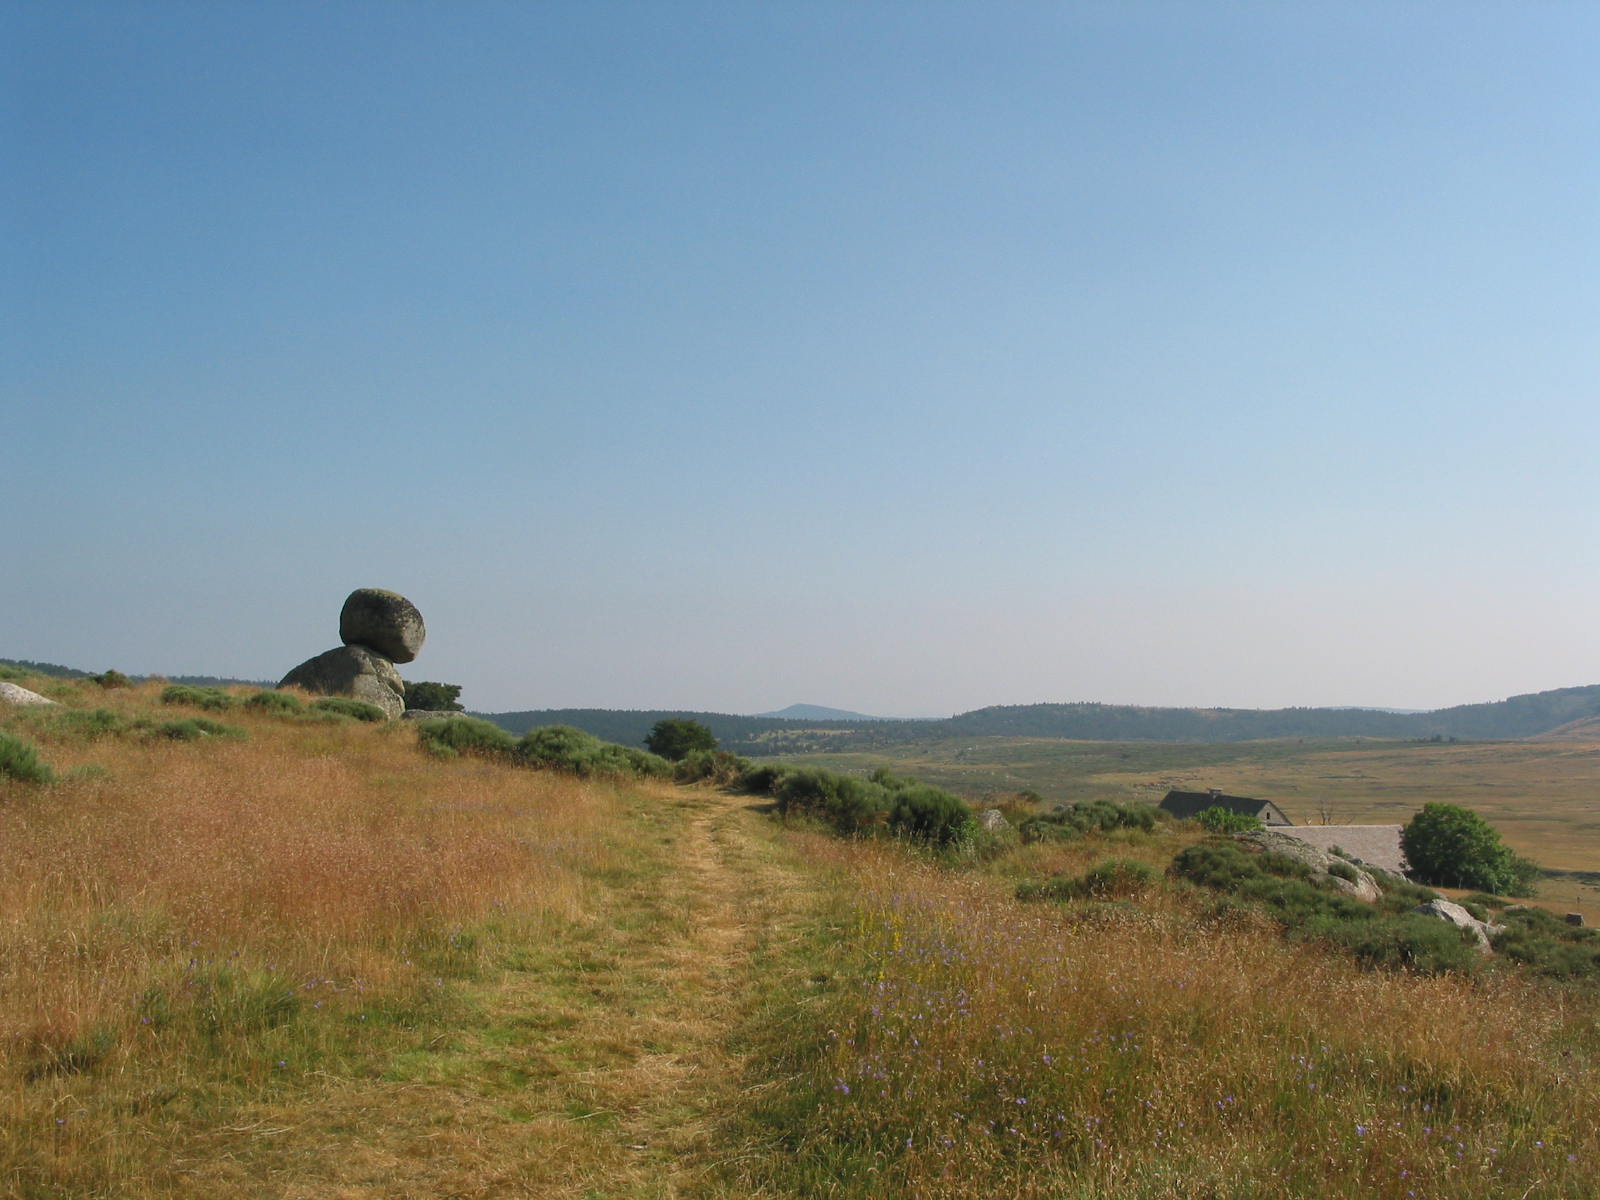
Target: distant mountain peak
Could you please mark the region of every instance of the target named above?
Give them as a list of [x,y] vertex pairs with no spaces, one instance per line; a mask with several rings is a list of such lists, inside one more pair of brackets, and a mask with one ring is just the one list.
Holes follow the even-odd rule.
[[758,717],[777,719],[843,721],[873,721],[885,719],[850,711],[823,706],[807,704],[793,704],[781,710],[754,714]]

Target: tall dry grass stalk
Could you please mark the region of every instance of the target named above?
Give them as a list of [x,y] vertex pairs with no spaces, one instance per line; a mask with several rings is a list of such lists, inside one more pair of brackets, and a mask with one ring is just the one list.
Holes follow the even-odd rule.
[[[409,727],[294,721],[234,710],[222,717],[248,736],[183,743],[124,736],[84,741],[37,726],[42,752],[65,778],[48,789],[0,782],[0,1192],[94,1192],[140,1155],[151,1123],[211,1120],[239,1097],[262,1095],[278,1078],[346,1067],[382,1029],[402,1026],[445,998],[447,980],[468,975],[503,948],[536,942],[584,916],[585,876],[606,868],[609,854],[602,835],[614,799],[608,790],[552,775],[430,760],[412,746]],[[152,709],[151,688],[96,700],[126,715],[185,716]]]
[[934,1197],[1290,1198],[1323,1195],[1414,1198],[1593,1197],[1600,1160],[1600,1129],[1591,1116],[1600,1097],[1600,1011],[1594,996],[1501,976],[1477,980],[1369,972],[1321,950],[1287,946],[1267,924],[1205,925],[1184,895],[1157,887],[1137,905],[1019,905],[996,881],[922,866],[881,845],[819,846],[813,854],[837,858],[856,878],[860,962],[827,1011],[793,1030],[774,1067],[792,1072],[793,1084],[767,1100],[757,1122],[771,1132],[785,1185],[802,1193]]

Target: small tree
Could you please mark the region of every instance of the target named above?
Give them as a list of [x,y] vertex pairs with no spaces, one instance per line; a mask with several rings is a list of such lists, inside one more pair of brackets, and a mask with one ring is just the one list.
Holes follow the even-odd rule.
[[406,682],[404,689],[405,709],[410,710],[439,711],[464,711],[464,706],[457,702],[462,689],[460,685],[453,685],[436,682]]
[[717,740],[710,729],[701,723],[690,719],[666,719],[656,723],[645,740],[645,746],[652,753],[673,761],[681,760],[694,751],[711,751],[717,748]]
[[1492,893],[1509,894],[1525,890],[1527,873],[1493,827],[1478,814],[1461,806],[1428,802],[1401,831],[1401,842],[1409,868],[1423,882],[1437,886],[1469,888]]

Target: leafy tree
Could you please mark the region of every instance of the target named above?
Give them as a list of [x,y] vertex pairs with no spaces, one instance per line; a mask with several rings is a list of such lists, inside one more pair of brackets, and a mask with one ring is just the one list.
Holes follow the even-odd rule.
[[657,722],[645,740],[645,745],[650,752],[673,761],[681,760],[694,751],[712,751],[718,747],[717,739],[709,728],[697,721],[690,719],[668,719]]
[[1427,803],[1401,831],[1401,844],[1412,872],[1423,881],[1438,886],[1470,888],[1493,893],[1515,894],[1526,889],[1528,871],[1502,842],[1499,833],[1477,813],[1463,807],[1441,803]]
[[457,702],[462,689],[460,685],[453,685],[436,682],[406,682],[404,689],[404,701],[406,710],[443,711],[464,711],[464,706]]

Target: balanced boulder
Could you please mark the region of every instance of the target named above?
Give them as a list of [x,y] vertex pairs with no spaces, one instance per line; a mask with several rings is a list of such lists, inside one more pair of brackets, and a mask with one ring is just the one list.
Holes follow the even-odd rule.
[[293,669],[279,682],[279,687],[299,687],[316,695],[341,695],[376,705],[391,719],[398,719],[404,711],[404,684],[392,661],[380,653],[363,645],[345,645],[316,656]]
[[344,603],[340,616],[339,637],[346,646],[360,646],[373,650],[394,663],[408,663],[415,659],[425,640],[426,630],[420,611],[406,598],[394,592],[375,588],[361,588],[352,592]]

